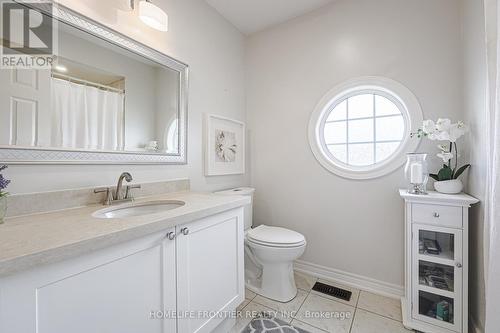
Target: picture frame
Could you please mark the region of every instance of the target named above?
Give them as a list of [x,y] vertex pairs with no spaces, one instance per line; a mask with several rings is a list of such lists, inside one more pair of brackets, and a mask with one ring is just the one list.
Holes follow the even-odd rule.
[[245,142],[246,126],[243,122],[228,118],[212,114],[205,114],[204,125],[204,145],[205,175],[210,176],[245,174],[245,157],[246,151]]

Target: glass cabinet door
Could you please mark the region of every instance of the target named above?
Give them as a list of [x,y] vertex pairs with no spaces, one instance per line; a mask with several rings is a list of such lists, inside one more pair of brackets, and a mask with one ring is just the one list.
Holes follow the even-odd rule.
[[413,240],[412,276],[413,280],[412,312],[413,318],[455,331],[461,331],[462,305],[462,230],[437,227],[427,225],[413,224],[412,236]]

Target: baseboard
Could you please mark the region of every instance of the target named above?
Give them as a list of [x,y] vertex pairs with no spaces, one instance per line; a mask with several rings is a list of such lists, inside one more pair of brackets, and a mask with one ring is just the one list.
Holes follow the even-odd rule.
[[329,280],[355,288],[360,289],[388,297],[399,299],[404,295],[404,287],[402,286],[385,282],[371,278],[331,268],[308,262],[301,260],[296,260],[294,266],[295,270],[297,271],[323,279]]
[[469,333],[481,333],[483,332],[479,327],[473,317],[469,315]]

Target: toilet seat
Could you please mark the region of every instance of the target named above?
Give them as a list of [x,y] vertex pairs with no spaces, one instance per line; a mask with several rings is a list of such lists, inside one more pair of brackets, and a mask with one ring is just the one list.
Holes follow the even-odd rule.
[[264,246],[272,247],[287,248],[299,247],[304,245],[306,243],[305,238],[302,234],[285,228],[278,227],[274,227],[263,225],[257,227],[248,231],[247,234],[247,240],[252,243]]

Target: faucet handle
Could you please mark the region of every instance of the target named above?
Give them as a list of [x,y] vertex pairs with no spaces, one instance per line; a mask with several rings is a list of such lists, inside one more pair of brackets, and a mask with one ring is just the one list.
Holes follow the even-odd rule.
[[96,188],[95,190],[94,188],[94,193],[96,194],[101,193],[105,193],[103,192],[109,193],[110,189],[111,188]]
[[104,204],[105,205],[110,205],[112,200],[111,189],[108,187],[104,187],[106,188],[98,188],[94,189],[94,193],[96,194],[101,193],[106,193]]
[[131,185],[128,185],[126,186],[126,190],[125,199],[130,199],[130,194],[132,189],[140,189],[141,187],[141,185],[139,184],[135,184]]

